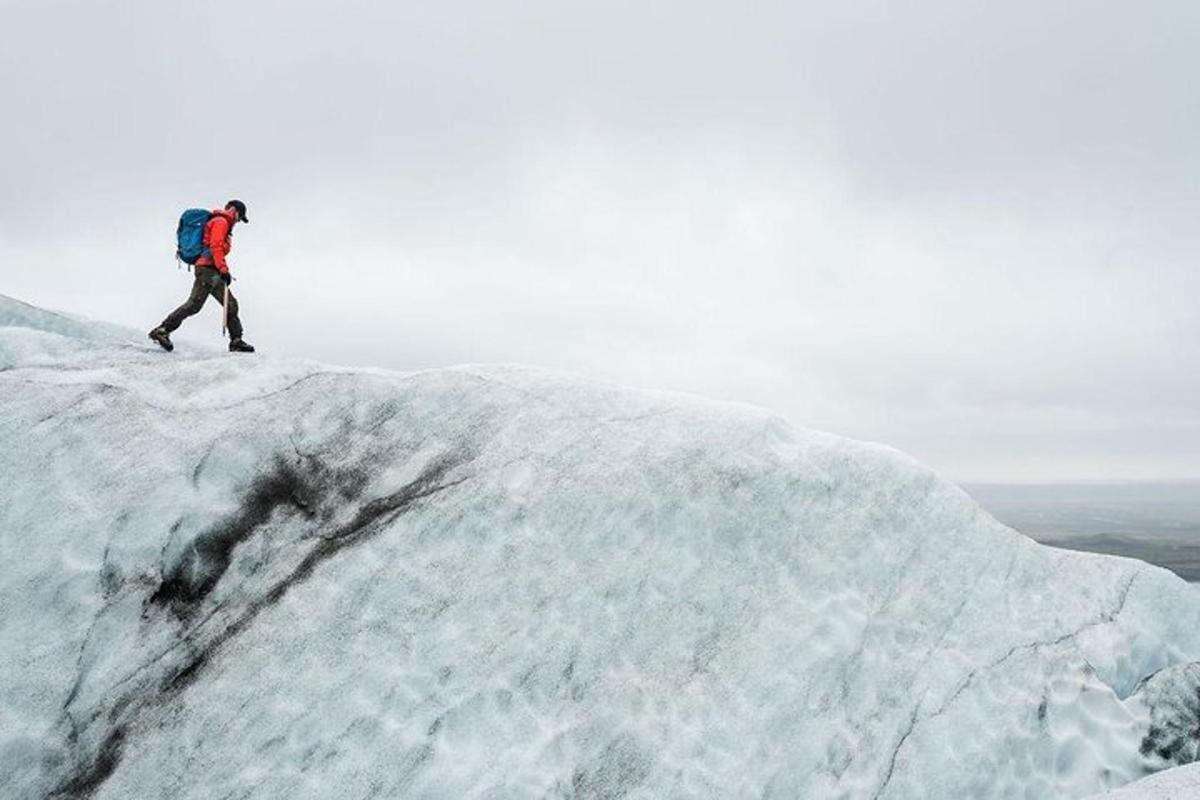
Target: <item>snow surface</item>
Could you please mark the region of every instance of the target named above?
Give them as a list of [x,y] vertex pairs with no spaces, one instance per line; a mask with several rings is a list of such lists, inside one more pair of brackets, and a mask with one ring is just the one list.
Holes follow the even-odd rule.
[[516,367],[466,367],[408,374],[343,369],[258,355],[163,353],[134,331],[116,334],[0,297],[0,797],[274,798],[1071,798],[1088,796],[1190,758],[1196,747],[1177,742],[1193,711],[1177,701],[1200,679],[1186,665],[1200,659],[1200,594],[1169,572],[1136,561],[1046,548],[996,522],[954,486],[895,450],[792,427],[764,410],[671,394],[628,391]]

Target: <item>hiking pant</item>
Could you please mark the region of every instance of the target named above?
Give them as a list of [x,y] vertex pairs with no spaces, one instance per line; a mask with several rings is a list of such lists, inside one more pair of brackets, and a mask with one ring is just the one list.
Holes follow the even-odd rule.
[[[169,334],[178,328],[186,318],[199,312],[210,295],[215,298],[219,304],[223,303],[226,287],[217,269],[210,266],[196,266],[194,272],[194,283],[187,301],[172,312],[164,320],[161,325]],[[231,292],[228,297],[228,329],[231,340],[241,339],[243,331],[239,316],[239,307],[236,299]]]

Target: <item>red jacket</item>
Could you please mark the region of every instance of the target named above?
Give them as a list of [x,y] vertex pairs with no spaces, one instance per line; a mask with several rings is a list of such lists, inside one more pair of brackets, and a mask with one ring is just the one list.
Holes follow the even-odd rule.
[[196,266],[215,266],[220,273],[228,273],[228,266],[225,258],[231,248],[231,236],[232,228],[237,219],[237,212],[221,209],[214,209],[211,217],[205,226],[202,239],[203,246],[211,253],[211,257],[207,255],[203,255],[195,261]]

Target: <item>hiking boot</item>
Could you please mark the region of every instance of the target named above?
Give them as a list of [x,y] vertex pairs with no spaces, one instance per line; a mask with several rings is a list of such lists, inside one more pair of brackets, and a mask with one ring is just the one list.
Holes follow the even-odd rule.
[[173,351],[173,344],[170,339],[169,334],[164,328],[160,326],[152,330],[148,333],[148,337],[165,350],[169,352]]
[[255,352],[255,348],[240,338],[230,340],[229,347],[229,352],[238,352],[251,353]]

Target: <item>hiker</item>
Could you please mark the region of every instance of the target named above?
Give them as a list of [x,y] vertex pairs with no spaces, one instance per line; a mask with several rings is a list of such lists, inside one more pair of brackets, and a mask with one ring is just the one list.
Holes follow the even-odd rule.
[[[242,339],[243,330],[239,315],[239,304],[228,288],[232,278],[225,258],[231,247],[232,230],[237,221],[248,223],[246,206],[241,200],[229,200],[223,209],[214,209],[204,224],[202,239],[203,250],[194,263],[194,282],[188,300],[164,319],[160,326],[149,332],[149,337],[167,351],[173,350],[170,334],[180,326],[184,319],[199,312],[210,295],[226,306],[227,324],[230,337],[229,352],[253,353],[255,348]],[[200,209],[200,221],[204,212]]]

